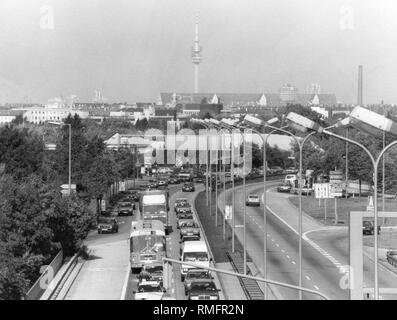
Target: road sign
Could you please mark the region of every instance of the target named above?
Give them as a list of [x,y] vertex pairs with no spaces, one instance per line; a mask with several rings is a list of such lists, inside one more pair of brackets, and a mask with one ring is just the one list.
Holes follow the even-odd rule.
[[232,219],[233,211],[233,207],[230,205],[226,205],[225,208],[225,220],[230,220]]
[[330,198],[330,184],[328,183],[314,183],[313,186],[315,194],[315,198],[320,199],[325,199]]
[[341,184],[337,183],[330,183],[330,198],[338,197],[342,197],[343,193],[343,189]]
[[106,200],[102,199],[104,200],[101,200],[101,211],[106,211]]
[[[61,185],[61,193],[64,195],[69,195],[69,184],[65,184]],[[71,189],[70,187],[72,193],[75,192],[76,192],[76,184],[72,184],[70,185]]]

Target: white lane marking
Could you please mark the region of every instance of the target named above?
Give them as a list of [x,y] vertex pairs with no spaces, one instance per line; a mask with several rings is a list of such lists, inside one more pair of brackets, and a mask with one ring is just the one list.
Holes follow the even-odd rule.
[[288,255],[285,256],[289,259],[290,259],[290,256]]
[[320,290],[318,286],[316,285],[314,285],[314,287],[316,290]]
[[296,264],[295,261],[290,262],[295,265]]
[[279,244],[278,243],[274,244],[278,247],[279,247]]
[[[321,228],[323,229],[310,230],[304,233],[303,232],[302,239],[304,240],[308,243],[319,252],[329,260],[336,266],[338,266],[336,264],[340,262],[330,255],[329,256],[325,256],[324,253],[328,253],[326,251],[307,237],[307,234],[314,231],[329,230],[331,229],[329,228]],[[268,210],[289,228],[299,236],[299,232],[296,230],[283,219],[278,215],[268,206],[266,206],[267,210]],[[262,201],[264,198],[264,192],[262,195]],[[269,189],[266,191],[268,192],[271,190]]]
[[306,275],[306,277],[305,275],[306,279],[310,281],[312,279],[310,277]]
[[285,250],[283,249],[280,250],[282,251],[280,252],[285,253]]

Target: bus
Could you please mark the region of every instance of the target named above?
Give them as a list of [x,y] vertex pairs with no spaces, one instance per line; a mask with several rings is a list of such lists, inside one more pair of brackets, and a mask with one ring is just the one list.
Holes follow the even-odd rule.
[[164,225],[165,231],[167,235],[172,232],[172,227],[169,221],[169,194],[167,190],[151,190],[149,191],[141,192],[139,204],[140,213],[143,220],[156,220],[161,221]]
[[134,274],[140,272],[143,267],[146,266],[162,264],[162,258],[166,256],[166,237],[163,222],[156,220],[141,220],[132,222],[132,230],[130,236],[130,260],[131,270]]

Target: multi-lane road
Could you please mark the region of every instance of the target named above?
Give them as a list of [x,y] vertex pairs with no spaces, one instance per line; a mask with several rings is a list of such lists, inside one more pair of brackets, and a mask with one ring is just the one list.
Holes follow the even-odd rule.
[[[133,217],[119,217],[119,234],[100,234],[92,233],[84,243],[91,249],[91,257],[82,266],[64,299],[134,299],[133,291],[137,289],[137,279],[135,274],[130,273],[128,268],[129,252],[128,242],[132,220],[140,218],[138,211]],[[304,215],[303,224],[304,237],[303,246],[303,286],[323,293],[332,299],[349,299],[349,293],[345,281],[349,263],[347,227],[325,227]],[[287,199],[292,195],[276,193],[274,187],[278,182],[268,182],[269,188],[267,194],[268,203],[267,218],[267,237],[268,277],[273,280],[298,285],[298,241],[297,210]],[[246,234],[247,244],[247,251],[259,271],[263,273],[263,204],[259,207],[247,207],[247,230]],[[194,198],[203,187],[196,184],[196,192],[182,192],[179,186],[170,186],[170,219],[173,229],[167,240],[168,256],[176,260],[180,259],[180,240],[179,231],[176,227],[177,220],[173,210],[175,198],[186,198],[194,206]],[[167,291],[167,296],[180,300],[186,299],[183,284],[180,279],[180,265],[174,265],[171,286]],[[380,266],[379,271],[379,286],[386,288],[397,288],[397,275]],[[245,201],[241,186],[236,190],[236,205],[234,209],[236,225],[242,225]],[[298,291],[272,285],[270,289],[278,299],[298,299]],[[364,255],[364,286],[373,287],[373,261]],[[255,194],[262,195],[264,187],[260,184],[247,185],[247,194]],[[236,234],[242,244],[243,241],[243,228],[236,228]],[[309,293],[303,293],[303,299],[320,299],[320,297]],[[231,204],[231,191],[227,189],[226,202]],[[397,297],[381,295],[383,299],[397,299]],[[220,208],[222,208],[223,195],[219,195]],[[122,295],[122,288],[127,288],[126,292]]]
[[[349,257],[348,252],[347,228],[329,228],[325,230],[314,221],[305,217],[303,231],[314,230],[305,234],[302,246],[303,286],[323,293],[332,299],[349,299],[349,292],[345,284],[346,274],[348,270]],[[298,285],[298,244],[299,238],[297,232],[297,210],[288,200],[289,195],[279,194],[274,190],[275,182],[269,182],[269,189],[267,193],[268,204],[267,217],[267,255],[268,259],[267,272],[270,279],[288,283]],[[260,207],[247,207],[247,251],[258,268],[262,273],[264,247],[263,216],[263,202]],[[379,278],[380,287],[397,287],[397,276],[386,269],[380,269]],[[243,208],[245,201],[241,187],[236,193],[236,225],[243,224]],[[369,287],[373,286],[373,261],[364,256],[364,284]],[[298,292],[293,289],[271,286],[282,299],[298,299]],[[247,185],[247,194],[263,194],[263,186],[259,184]],[[308,293],[303,293],[303,299],[318,299],[321,297]],[[235,233],[241,242],[243,238],[243,230],[239,227]],[[226,198],[227,203],[231,203],[231,193],[228,189]],[[223,197],[219,196],[221,208]],[[386,299],[392,297],[382,296]]]
[[[170,208],[169,217],[173,230],[173,231],[167,238],[167,256],[178,261],[180,258],[180,232],[177,228],[177,220],[174,211],[174,203],[177,198],[186,198],[191,205],[195,215],[194,200],[198,192],[202,191],[204,186],[196,184],[196,192],[183,192],[178,188],[174,188],[170,190]],[[181,282],[180,270],[181,266],[179,265],[172,265],[172,273],[169,277],[171,281],[170,287],[167,291],[166,296],[180,300],[186,300],[187,296],[185,295],[183,282]],[[133,291],[136,291],[138,282],[137,275],[132,273],[131,273],[129,278],[128,291],[126,297],[127,300],[133,300],[134,296]]]

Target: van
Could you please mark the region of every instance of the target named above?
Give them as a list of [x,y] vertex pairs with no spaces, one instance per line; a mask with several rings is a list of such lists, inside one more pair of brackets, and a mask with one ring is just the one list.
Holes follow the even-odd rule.
[[[183,262],[195,263],[201,266],[205,267],[209,267],[210,258],[207,246],[205,241],[186,241],[182,243],[181,260]],[[194,268],[186,265],[182,265],[181,272],[181,281],[183,282],[187,273],[189,269]]]
[[295,174],[288,174],[285,176],[284,183],[285,184],[289,184],[294,186],[295,184],[296,179],[297,181],[297,175]]

